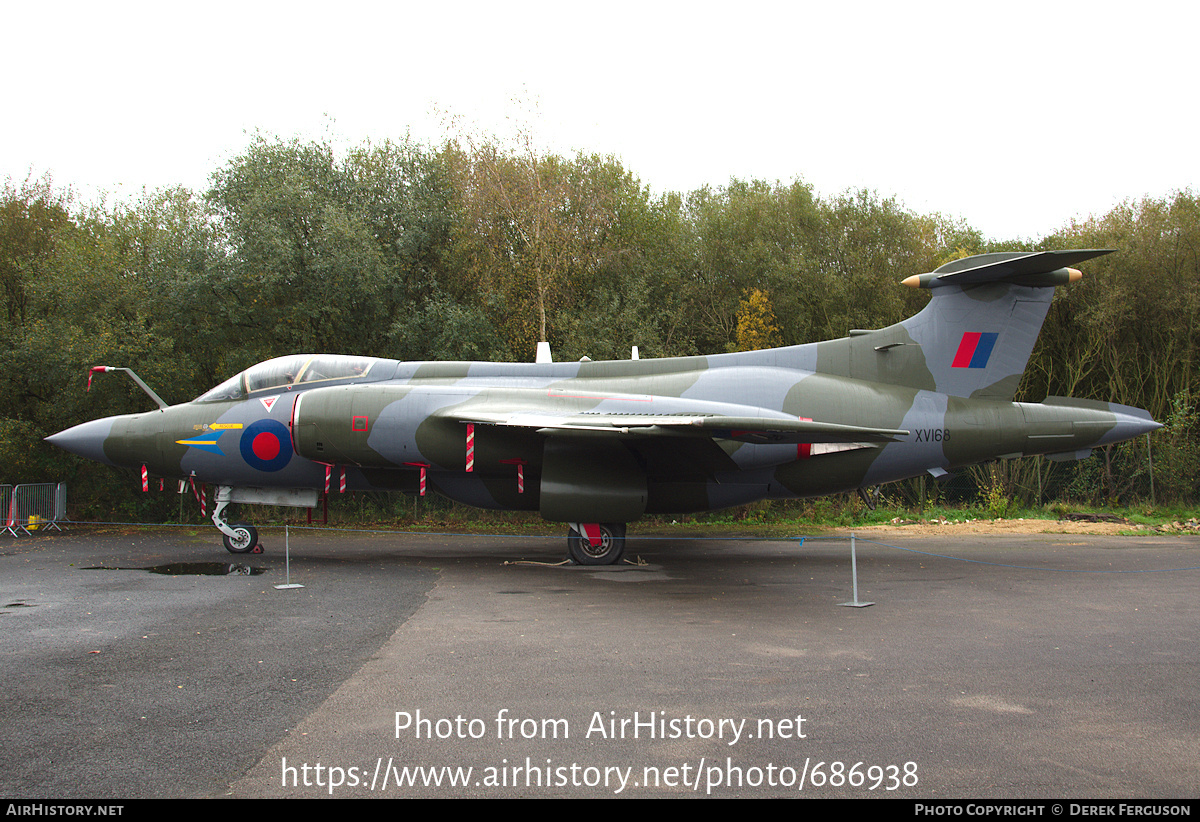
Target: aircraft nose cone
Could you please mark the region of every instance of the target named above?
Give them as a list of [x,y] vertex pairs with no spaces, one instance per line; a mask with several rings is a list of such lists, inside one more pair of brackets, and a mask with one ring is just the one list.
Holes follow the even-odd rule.
[[45,438],[51,444],[78,455],[110,465],[117,465],[105,455],[104,444],[112,429],[113,420],[109,418],[85,422]]
[[1114,427],[1109,433],[1099,444],[1124,441],[1139,436],[1150,433],[1163,427],[1162,424],[1152,419],[1147,412],[1140,409],[1119,406],[1115,413],[1116,418]]

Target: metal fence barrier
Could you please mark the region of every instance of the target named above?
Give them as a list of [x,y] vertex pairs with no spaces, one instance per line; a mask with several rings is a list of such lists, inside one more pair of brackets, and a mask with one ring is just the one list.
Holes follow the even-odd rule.
[[18,530],[30,535],[35,530],[53,528],[62,531],[60,523],[66,520],[66,483],[41,483],[12,486],[0,486],[0,511],[4,511],[5,521],[0,533],[9,533],[15,537],[20,535]]

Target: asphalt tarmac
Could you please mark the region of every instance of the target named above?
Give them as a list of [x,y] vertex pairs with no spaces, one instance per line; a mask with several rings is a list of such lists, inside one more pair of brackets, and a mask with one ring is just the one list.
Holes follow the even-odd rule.
[[[224,551],[213,528],[102,532],[81,526],[67,534],[0,539],[0,797],[37,799],[176,797],[632,797],[1195,798],[1200,791],[1200,539],[1192,537],[899,537],[882,544],[857,541],[860,608],[841,605],[852,599],[849,541],[650,540],[631,533],[627,557],[647,564],[595,569],[559,565],[566,540],[290,531],[291,580],[305,587],[284,590],[284,532],[264,531],[267,553],[236,558]],[[179,563],[241,563],[262,573],[215,575],[144,570]]]

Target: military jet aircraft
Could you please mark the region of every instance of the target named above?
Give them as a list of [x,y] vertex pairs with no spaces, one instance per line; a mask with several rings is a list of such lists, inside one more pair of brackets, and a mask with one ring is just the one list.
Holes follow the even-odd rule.
[[1080,278],[1072,266],[1107,250],[993,253],[961,259],[903,282],[931,292],[931,301],[917,315],[884,329],[852,331],[843,339],[767,350],[676,358],[553,363],[421,362],[322,354],[281,357],[253,366],[188,403],[169,407],[138,379],[159,409],[84,423],[47,438],[53,444],[101,462],[218,486],[212,519],[232,553],[256,551],[259,537],[251,525],[227,522],[224,511],[231,502],[314,507],[322,488],[386,489],[424,494],[426,485],[455,500],[485,508],[538,511],[546,520],[568,523],[568,553],[578,564],[613,564],[623,555],[627,524],[644,515],[716,510],[765,498],[795,498],[853,490],[924,474],[941,477],[973,463],[1037,453],[1080,460],[1095,447],[1128,439],[1160,427],[1145,411],[1112,403],[1049,397],[1041,404],[1012,401],[1056,287]]

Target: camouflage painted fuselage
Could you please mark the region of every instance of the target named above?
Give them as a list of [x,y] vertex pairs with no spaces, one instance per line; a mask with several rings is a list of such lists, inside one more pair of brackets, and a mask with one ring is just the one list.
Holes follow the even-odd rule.
[[1102,252],[989,255],[959,261],[906,283],[931,289],[934,298],[919,314],[894,326],[825,342],[762,351],[667,359],[563,363],[410,362],[308,355],[267,362],[189,404],[82,424],[49,439],[58,445],[117,466],[147,466],[150,473],[234,487],[323,489],[330,475],[336,492],[344,468],[347,489],[393,489],[417,493],[423,482],[452,499],[480,507],[539,511],[549,521],[627,523],[646,513],[682,513],[717,509],[765,498],[810,496],[865,487],[928,473],[938,477],[973,463],[1034,453],[1082,457],[1093,447],[1127,439],[1159,427],[1143,410],[1107,403],[1051,398],[1037,405],[1011,401],[1055,289],[1078,274],[1063,266]]

